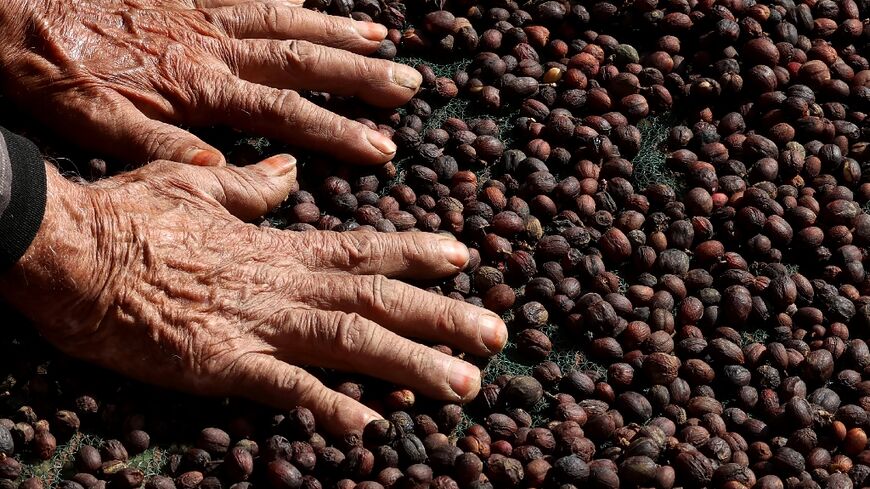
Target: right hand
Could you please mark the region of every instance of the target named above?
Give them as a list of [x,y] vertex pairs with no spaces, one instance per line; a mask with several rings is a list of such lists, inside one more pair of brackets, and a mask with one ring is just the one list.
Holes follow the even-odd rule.
[[296,90],[310,90],[355,97],[378,106],[395,107],[408,101],[418,89],[423,78],[414,68],[361,55],[375,51],[388,32],[382,25],[322,14],[298,7],[302,2],[281,0],[1,0],[0,5],[0,65],[4,94],[64,137],[80,145],[129,162],[140,163],[162,159],[202,165],[225,165],[221,152],[174,124],[198,126],[226,125],[330,154],[349,162],[368,164],[384,163],[392,159],[397,147],[388,137],[360,123],[341,117],[302,98]]
[[412,341],[408,337],[448,344],[477,355],[489,355],[503,348],[508,333],[502,320],[487,310],[424,291],[388,277],[436,278],[459,272],[468,260],[468,248],[450,237],[418,232],[383,234],[371,232],[288,232],[245,224],[283,201],[295,183],[295,162],[290,156],[278,156],[249,167],[198,167],[163,161],[90,185],[72,184],[48,164],[48,202],[44,222],[24,258],[0,280],[0,294],[32,320],[42,334],[64,352],[147,382],[201,394],[239,395],[284,408],[305,405],[337,432],[362,428],[379,414],[349,398],[327,388],[299,366],[319,366],[363,373],[413,388],[431,397],[458,402],[471,400],[480,388],[480,372],[475,366]]

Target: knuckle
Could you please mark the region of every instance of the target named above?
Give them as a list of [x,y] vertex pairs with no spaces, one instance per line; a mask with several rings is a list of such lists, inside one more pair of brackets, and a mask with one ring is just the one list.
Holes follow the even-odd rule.
[[405,246],[402,252],[409,257],[413,256],[422,257],[432,253],[433,234],[423,233],[416,232],[416,233],[406,233],[407,238],[404,242]]
[[319,110],[316,119],[317,135],[322,138],[327,140],[332,143],[344,145],[351,141],[355,141],[364,140],[363,126],[359,123],[325,110]]
[[324,108],[306,100],[293,90],[284,90],[282,96],[276,97],[273,113],[280,116],[281,124],[293,127],[297,131],[299,140],[320,141],[324,144],[333,144],[346,145],[350,141],[360,140],[364,135],[365,126],[359,123],[337,115]]
[[216,62],[210,63],[204,59],[200,61],[204,69],[211,69],[214,67],[226,68],[229,72],[236,75],[240,73],[242,64],[245,60],[245,50],[240,47],[241,43],[233,37],[224,37],[213,40],[208,43],[213,46],[212,49]]
[[319,401],[319,396],[317,395],[318,383],[314,378],[306,374],[300,369],[295,367],[292,369],[296,372],[289,374],[288,372],[287,376],[293,376],[295,379],[292,390],[287,389],[287,392],[293,392],[293,397],[297,403],[310,406]]
[[[287,254],[293,247],[289,245],[292,242],[286,232],[275,228],[255,226],[247,226],[243,228],[243,236],[240,238],[241,242],[254,244],[267,256],[282,256]],[[280,274],[280,280],[279,285],[285,285],[291,283],[296,277],[291,277],[286,274]],[[276,279],[274,272],[269,278],[274,281]]]
[[[209,177],[208,182],[203,182],[204,186],[208,188],[216,199],[220,202],[225,202],[229,201],[233,193],[239,194],[244,192],[246,190],[235,190],[238,186],[235,182],[237,178],[233,177],[233,182],[230,182],[228,178],[210,168]],[[243,185],[241,189],[245,189]],[[228,174],[233,175],[233,173]]]
[[321,405],[324,405],[322,409],[325,419],[334,419],[338,420],[343,419],[347,419],[348,415],[342,405],[342,402],[337,393],[331,392],[326,399],[322,398],[318,400]]
[[298,92],[291,90],[283,90],[272,100],[272,106],[268,112],[278,118],[294,120],[298,125],[306,117],[305,110],[311,110],[302,104],[302,98]]
[[239,12],[232,8],[222,7],[212,9],[197,7],[191,11],[201,18],[220,32],[224,34],[235,35],[237,28],[241,21],[245,20],[246,16],[243,12]]
[[385,84],[386,78],[385,73],[387,70],[387,65],[381,60],[372,58],[368,58],[363,56],[346,52],[341,53],[353,67],[357,75],[360,79],[365,80],[377,86]]
[[[334,138],[338,140],[364,140],[367,138],[366,134],[367,128],[362,124],[356,121],[343,117],[334,116],[335,122],[330,126],[334,133]],[[331,115],[331,113],[326,114]]]
[[298,393],[300,388],[303,384],[301,377],[296,369],[288,369],[281,373],[281,374],[277,380],[276,388],[280,391]]
[[172,161],[160,159],[154,161],[149,165],[152,171],[157,173],[165,177],[181,178],[185,165]]
[[433,307],[432,308],[436,315],[437,319],[436,327],[438,331],[444,334],[454,334],[461,333],[462,329],[457,319],[460,314],[460,310],[461,304],[457,301],[451,300],[431,294],[428,294]]
[[154,178],[149,179],[144,183],[162,195],[173,196],[181,195],[202,197],[203,195],[201,188],[201,182],[196,174],[184,167],[188,165],[178,163],[173,163],[173,165],[163,172]]
[[359,315],[355,313],[341,314],[336,321],[335,334],[335,344],[341,352],[352,355],[349,358],[353,361],[355,354],[367,351],[372,347],[373,332],[366,321]]
[[130,131],[135,131],[134,141],[144,153],[147,160],[150,161],[161,159],[161,156],[166,154],[165,150],[168,145],[168,140],[171,136],[169,128],[157,126],[150,127],[143,131],[141,127],[130,127],[124,126]]
[[347,38],[351,28],[346,20],[333,17],[319,17],[321,20],[320,25],[326,38],[336,40],[343,40]]
[[[298,256],[308,268],[312,270],[322,269],[331,270],[339,270],[355,274],[368,273],[381,269],[386,253],[386,247],[383,237],[373,233],[359,233],[355,232],[341,233],[325,231],[319,231],[304,234],[296,247]],[[366,282],[361,285],[368,285],[370,290],[365,291],[363,298],[371,298],[371,291],[376,285]],[[385,288],[389,288],[390,284],[382,284]]]
[[306,16],[309,12],[303,9],[289,8],[280,5],[278,14],[280,14],[281,18],[280,22],[288,27],[283,30],[296,30],[300,24],[306,22]]
[[258,14],[262,20],[262,24],[263,28],[269,35],[274,36],[281,32],[282,18],[282,13],[277,5],[270,3],[259,3],[257,6]]
[[178,82],[183,82],[190,73],[190,49],[180,41],[175,40],[168,42],[163,49],[157,61],[159,80],[156,81],[166,84],[167,81]]
[[152,131],[141,134],[141,138],[140,143],[145,155],[148,160],[153,160],[159,157],[164,146],[164,134],[158,130],[156,131]]
[[345,260],[342,264],[343,268],[353,271],[358,271],[362,269],[370,269],[376,267],[381,257],[376,241],[371,236],[348,233],[336,235],[338,239],[338,244],[340,247],[339,255]]
[[[362,136],[362,124],[350,120],[344,117],[339,116],[330,111],[311,104],[307,113],[306,127],[307,131],[307,135],[312,136],[332,144],[346,145],[350,141],[359,140]],[[357,133],[353,132],[354,124],[358,124]]]
[[[362,292],[367,300],[369,309],[374,313],[380,315],[389,315],[393,313],[394,308],[390,306],[386,298],[388,294],[386,289],[390,289],[390,294],[394,294],[397,292],[391,285],[389,279],[382,275],[368,275],[363,278],[363,283],[367,283],[366,287],[367,291]],[[400,300],[402,298],[393,298]]]
[[284,54],[289,69],[297,71],[306,72],[316,71],[321,59],[322,53],[318,46],[308,41],[296,40],[290,40],[279,43]]
[[226,102],[229,94],[229,90],[225,83],[221,83],[214,70],[205,69],[202,65],[191,64],[189,56],[184,56],[178,60],[166,63],[176,65],[176,68],[172,68],[162,84],[162,90],[183,117],[195,121],[198,117],[198,109],[217,107]]
[[422,379],[429,378],[433,369],[433,362],[428,352],[422,347],[411,342],[407,342],[404,346],[399,347],[400,358],[403,358],[405,364],[404,368],[408,371],[414,373],[416,377]]

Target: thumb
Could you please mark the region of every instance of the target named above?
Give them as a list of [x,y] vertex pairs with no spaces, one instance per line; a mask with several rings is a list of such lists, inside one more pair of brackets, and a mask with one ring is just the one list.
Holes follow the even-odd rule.
[[296,160],[292,155],[280,154],[269,158],[256,164],[243,167],[228,166],[224,167],[207,167],[198,169],[212,175],[206,182],[202,182],[200,189],[213,197],[230,213],[242,220],[249,221],[262,216],[283,202],[296,185]]
[[50,114],[59,116],[47,121],[73,140],[112,156],[136,163],[163,160],[173,161],[201,166],[222,166],[227,163],[220,151],[189,132],[173,125],[148,117],[131,102],[115,92],[95,90],[88,90],[80,94],[59,93],[50,100],[54,102]]

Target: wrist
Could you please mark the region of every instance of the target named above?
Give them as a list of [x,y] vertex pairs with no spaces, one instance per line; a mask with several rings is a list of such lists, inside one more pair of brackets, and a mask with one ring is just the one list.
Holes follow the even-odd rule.
[[72,183],[60,175],[53,165],[44,162],[46,178],[46,203],[44,217],[35,237],[20,260],[0,277],[0,295],[11,305],[17,308],[38,325],[58,325],[71,319],[69,313],[72,307],[80,307],[83,289],[93,287],[96,249],[93,225],[94,221],[94,210],[90,193],[86,187]]

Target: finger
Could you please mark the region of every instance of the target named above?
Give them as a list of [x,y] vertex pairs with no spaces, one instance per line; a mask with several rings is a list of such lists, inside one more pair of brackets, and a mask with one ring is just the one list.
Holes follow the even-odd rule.
[[312,375],[301,369],[264,354],[253,354],[246,357],[240,362],[236,373],[237,377],[238,393],[253,400],[285,410],[298,406],[303,406],[311,410],[317,420],[328,421],[322,426],[336,436],[352,430],[361,431],[370,421],[382,418],[377,413],[358,402],[327,388]]
[[230,61],[242,79],[265,85],[281,88],[321,91],[344,96],[355,96],[373,105],[384,107],[393,107],[404,104],[414,96],[422,82],[422,75],[414,68],[385,60],[366,57],[339,49],[318,45],[307,41],[241,40],[229,39]]
[[195,94],[201,98],[197,101],[198,113],[203,123],[220,121],[243,130],[282,140],[309,149],[327,152],[346,161],[369,164],[384,163],[392,159],[396,151],[396,145],[386,136],[359,123],[337,115],[304,99],[296,91],[280,90],[251,83],[231,75],[214,72],[204,72],[198,79],[199,86]]
[[64,136],[112,156],[134,163],[141,163],[158,160],[167,160],[203,166],[216,166],[225,165],[225,160],[220,151],[183,129],[147,117],[128,100],[114,92],[94,90],[80,93],[68,91],[51,98],[53,106],[51,113],[64,115],[59,119],[53,119],[49,122],[57,127]]
[[228,35],[238,39],[256,38],[261,39],[299,39],[360,53],[369,53],[375,51],[380,43],[387,35],[387,28],[377,23],[357,21],[347,18],[329,15],[276,3],[251,2],[232,6],[205,10],[211,22],[221,27]]
[[287,5],[293,7],[300,7],[304,4],[304,0],[193,0],[191,7],[194,8],[215,8],[227,6],[231,6],[248,3],[271,3],[283,5]]
[[231,214],[242,220],[249,221],[259,217],[278,206],[297,185],[296,178],[296,159],[289,155],[276,155],[256,164],[243,167],[230,166],[201,168],[166,160],[158,160],[137,169],[94,182],[90,185],[97,188],[110,189],[138,181],[148,182],[158,186],[171,187],[191,190],[195,189],[214,199]]
[[279,349],[290,354],[292,358],[301,358],[308,364],[360,373],[398,384],[412,387],[427,396],[437,399],[463,402],[473,399],[480,388],[480,371],[469,363],[406,339],[357,314],[332,311],[313,310],[300,313],[296,312],[285,322],[292,332],[283,334],[273,340]]
[[382,275],[359,275],[355,276],[314,274],[299,291],[305,291],[295,299],[319,309],[357,313],[404,337],[411,337],[450,345],[476,355],[489,356],[502,350],[507,340],[508,332],[505,324],[498,316],[485,309],[419,289],[399,281],[387,279]]
[[296,159],[289,155],[276,155],[259,163],[243,167],[230,166],[217,168],[209,168],[197,173],[198,177],[195,184],[214,198],[232,214],[242,220],[249,221],[262,216],[282,203],[296,185]]
[[302,234],[297,237],[300,258],[312,271],[340,271],[355,274],[380,274],[384,276],[422,279],[437,278],[452,275],[464,268],[470,258],[467,247],[453,238],[440,235],[420,232],[396,233],[384,233],[364,232],[342,233],[323,231]]

